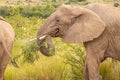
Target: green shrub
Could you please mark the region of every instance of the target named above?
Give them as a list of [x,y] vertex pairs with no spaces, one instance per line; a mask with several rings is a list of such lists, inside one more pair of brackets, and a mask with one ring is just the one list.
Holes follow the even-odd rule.
[[38,10],[36,9],[35,8],[30,6],[29,4],[28,6],[27,6],[22,10],[21,14],[25,17],[40,16],[41,16],[40,12],[36,11]]
[[0,9],[0,15],[3,16],[8,17],[9,16],[22,15],[24,17],[38,17],[47,18],[55,9],[58,5],[56,4],[57,5],[53,4],[55,5],[51,4],[48,4],[44,5],[36,5],[32,6],[34,5],[20,6],[1,6]]
[[0,9],[0,15],[5,17],[17,15],[22,13],[20,12],[22,11],[24,7],[22,6],[1,6]]
[[6,17],[4,16],[9,16],[10,14],[10,7],[6,6],[1,6],[0,9],[0,15]]
[[43,12],[41,13],[43,18],[47,18],[55,9],[52,5],[45,5],[47,6],[43,7]]
[[34,17],[32,16],[38,17],[47,18],[55,9],[55,7],[51,5],[43,5],[31,6],[30,5],[26,6],[22,11],[21,14],[26,17]]
[[24,8],[24,6],[18,6],[14,7],[10,7],[10,13],[9,11],[10,16],[18,15],[22,13],[21,12]]

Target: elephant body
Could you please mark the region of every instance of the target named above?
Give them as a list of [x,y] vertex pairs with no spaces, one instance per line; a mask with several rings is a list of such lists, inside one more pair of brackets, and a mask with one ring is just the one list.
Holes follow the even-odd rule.
[[105,54],[107,57],[111,57],[117,60],[120,60],[120,48],[119,50],[120,46],[120,42],[119,44],[120,40],[120,13],[119,15],[120,11],[120,8],[116,8],[109,6],[97,4],[91,4],[87,6],[86,7],[86,8],[91,10],[100,16],[103,21],[105,22],[106,26],[105,30],[104,31],[101,36],[98,37],[101,37],[102,36],[106,38],[104,41],[102,38],[103,42],[105,41],[107,43],[105,43],[107,46],[107,48]]
[[[100,63],[104,61],[107,57],[110,57],[117,60],[120,60],[120,8],[118,8],[103,4],[99,4],[93,3],[95,4],[90,4],[83,7],[78,6],[64,5],[63,5],[54,12],[40,28],[38,31],[37,36],[37,41],[39,46],[41,47],[41,45],[44,41],[45,42],[48,36],[55,37],[61,37],[63,42],[70,43],[79,43],[83,42],[84,45],[86,50],[86,57],[85,70],[85,74],[86,80],[102,80],[102,78],[99,74],[99,69]],[[42,51],[44,55],[49,53],[43,44],[42,46],[44,46],[44,49],[40,49],[41,53]],[[51,43],[52,44],[48,44],[48,46],[52,46],[54,45]],[[53,46],[52,48],[54,50]],[[49,48],[51,47],[47,47]],[[45,51],[46,49],[46,53]]]
[[4,78],[4,73],[7,65],[11,57],[12,50],[13,46],[14,38],[15,38],[15,34],[13,29],[10,24],[6,22],[2,17],[0,20],[0,80],[3,80]]

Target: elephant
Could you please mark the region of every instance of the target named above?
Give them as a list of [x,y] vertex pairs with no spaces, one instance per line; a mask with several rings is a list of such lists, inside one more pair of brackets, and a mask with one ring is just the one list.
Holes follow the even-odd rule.
[[5,19],[0,16],[0,80],[5,80],[4,77],[4,73],[6,69],[7,65],[11,58],[12,48],[13,48],[13,44],[15,37],[15,33],[12,27],[9,23],[5,21]]
[[[84,6],[70,5],[66,5],[64,4],[60,6],[57,10],[50,15],[42,26],[38,29],[37,36],[37,42],[39,46],[39,49],[43,55],[52,56],[48,53],[50,52],[49,49],[53,50],[53,54],[55,52],[54,48],[54,44],[49,40],[47,39],[51,39],[56,37],[60,37],[63,42],[68,43],[72,43],[76,44],[83,43],[84,47],[85,47],[86,53],[85,69],[84,71],[86,80],[102,80],[102,76],[99,74],[99,70],[100,64],[101,63],[108,57],[116,60],[120,60],[120,17],[120,9],[116,7],[111,6],[111,5],[96,3],[92,3]],[[42,43],[46,43],[48,47],[47,47]]]

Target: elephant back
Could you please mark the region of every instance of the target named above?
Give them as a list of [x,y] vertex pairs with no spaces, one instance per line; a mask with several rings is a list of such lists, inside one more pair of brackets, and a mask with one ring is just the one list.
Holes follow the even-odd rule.
[[117,8],[110,5],[101,4],[95,3],[91,4],[90,4],[84,7],[91,10],[94,12],[99,16],[100,16],[100,18],[104,21],[107,26],[105,27],[116,26],[116,24],[120,26],[120,13],[119,15],[120,11],[120,8]]

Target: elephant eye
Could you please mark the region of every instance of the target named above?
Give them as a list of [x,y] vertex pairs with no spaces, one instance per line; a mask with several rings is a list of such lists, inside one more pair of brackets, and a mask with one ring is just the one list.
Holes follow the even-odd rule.
[[58,19],[56,19],[56,22],[60,22],[60,20]]

